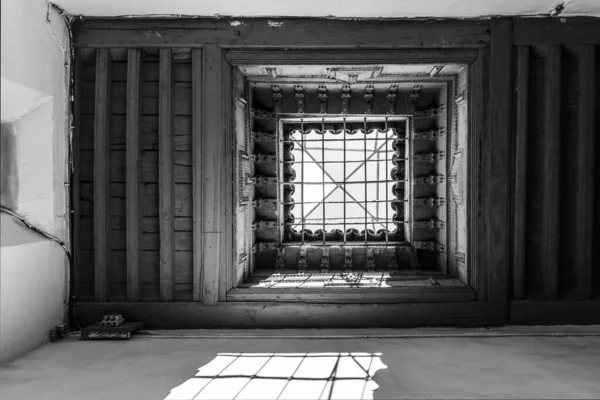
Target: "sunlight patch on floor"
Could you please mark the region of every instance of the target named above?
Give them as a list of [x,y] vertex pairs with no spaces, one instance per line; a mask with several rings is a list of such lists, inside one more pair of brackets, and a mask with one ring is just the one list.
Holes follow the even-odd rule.
[[270,400],[299,399],[308,400],[358,399],[363,400],[373,399],[373,392],[379,387],[373,380],[375,374],[378,370],[387,368],[381,360],[381,353],[221,353],[209,363],[199,369],[197,375],[171,390],[165,400],[224,399],[247,400],[253,399]]

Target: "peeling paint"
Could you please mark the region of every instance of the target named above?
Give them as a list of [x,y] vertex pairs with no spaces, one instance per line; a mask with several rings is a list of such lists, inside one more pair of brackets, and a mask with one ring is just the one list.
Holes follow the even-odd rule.
[[276,21],[268,20],[267,22],[269,27],[276,28],[278,28],[284,25],[283,21]]

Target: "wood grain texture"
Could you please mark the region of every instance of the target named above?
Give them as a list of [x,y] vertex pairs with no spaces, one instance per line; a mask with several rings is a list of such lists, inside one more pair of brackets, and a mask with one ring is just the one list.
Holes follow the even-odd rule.
[[436,326],[468,327],[485,326],[485,313],[486,307],[484,302],[407,303],[402,304],[319,304],[256,302],[226,302],[213,306],[207,306],[197,302],[164,303],[160,302],[128,303],[109,303],[79,302],[75,305],[75,317],[78,324],[85,326],[101,319],[105,313],[123,313],[128,319],[143,322],[145,329],[155,329],[244,328],[339,328],[366,327],[413,327]]
[[227,52],[226,59],[231,65],[260,65],[281,64],[285,65],[324,64],[351,64],[355,65],[366,64],[399,64],[422,63],[470,63],[477,57],[477,50],[467,49],[406,50],[356,50],[351,52],[338,50],[300,50],[292,52],[288,51],[274,50],[261,51],[233,49]]
[[488,282],[487,289],[488,313],[488,323],[493,326],[504,325],[508,319],[508,274],[510,263],[509,240],[510,164],[510,139],[512,134],[511,117],[512,92],[511,79],[512,53],[511,22],[507,19],[493,19],[492,24],[492,42],[490,51],[489,122],[489,132],[485,135],[481,157],[484,162],[482,181],[483,229],[485,233],[485,257],[479,261],[487,265]]
[[546,77],[545,85],[546,89],[544,109],[545,109],[544,128],[545,133],[543,166],[545,173],[543,180],[543,214],[544,218],[542,222],[543,252],[542,256],[543,276],[543,294],[545,300],[557,300],[559,289],[558,279],[559,275],[560,223],[560,179],[561,168],[560,127],[561,74],[561,47],[557,45],[548,47],[545,61]]
[[477,290],[477,300],[482,301],[487,298],[487,265],[478,261],[482,259],[482,248],[479,244],[481,224],[480,225],[481,199],[480,195],[481,187],[481,144],[486,128],[487,108],[485,102],[489,88],[485,83],[488,78],[488,50],[480,49],[477,57],[471,67],[471,108],[469,112],[471,116],[468,153],[470,162],[468,200],[469,218],[468,227],[469,231],[468,256],[469,285]]
[[570,324],[579,325],[585,325],[600,324],[600,301],[513,301],[510,305],[510,323],[516,325],[566,325]]
[[596,101],[595,96],[596,79],[598,79],[598,69],[594,45],[586,45],[578,48],[578,54],[580,58],[578,75],[579,81],[579,87],[577,103],[577,162],[576,167],[577,185],[576,196],[577,206],[574,211],[576,223],[575,242],[577,247],[572,265],[576,270],[576,298],[582,300],[588,300],[592,298],[593,270],[593,243],[595,208],[594,198],[595,136]]
[[514,40],[515,44],[520,45],[534,44],[541,45],[550,45],[559,43],[566,44],[589,43],[600,44],[600,24],[597,17],[572,17],[568,18],[514,18]]
[[222,75],[222,57],[221,50],[217,45],[207,44],[202,48],[202,129],[201,133],[202,151],[203,216],[202,220],[203,232],[203,287],[202,302],[206,305],[213,305],[218,303],[220,266],[222,258],[221,239],[223,201],[221,187],[223,157],[224,151],[225,131],[222,117],[223,98]]
[[321,19],[281,19],[282,25],[274,28],[266,18],[241,19],[242,24],[234,28],[230,25],[231,19],[163,20],[76,20],[73,27],[76,47],[122,47],[135,46],[152,47],[159,46],[192,47],[208,44],[217,44],[223,47],[245,47],[265,48],[281,46],[289,48],[315,47],[378,48],[429,48],[433,47],[444,48],[483,47],[490,41],[489,28],[489,21],[475,21],[439,20],[435,21],[399,20],[343,20]]
[[140,227],[141,217],[141,208],[140,190],[141,181],[140,167],[141,163],[140,128],[140,85],[141,53],[140,49],[129,49],[127,67],[127,106],[126,129],[126,197],[127,255],[127,300],[132,301],[139,301],[139,285],[140,241],[141,231]]
[[108,49],[97,49],[96,54],[96,80],[94,130],[94,173],[93,196],[94,230],[94,300],[99,301],[106,301],[108,293],[107,286],[107,270],[109,251],[108,228],[110,186],[109,163],[110,159],[109,140],[109,125],[110,109],[111,61]]
[[175,265],[174,252],[174,243],[173,239],[174,233],[173,213],[174,203],[173,154],[173,134],[172,105],[173,101],[172,90],[173,77],[172,70],[172,55],[170,49],[160,49],[159,60],[159,155],[158,160],[159,168],[159,218],[160,240],[160,301],[171,301],[173,296],[173,270]]
[[82,77],[82,71],[83,59],[80,51],[75,51],[73,63],[74,94],[73,103],[73,125],[72,148],[72,162],[70,174],[71,178],[71,199],[73,228],[71,234],[73,261],[72,275],[70,279],[72,291],[71,296],[76,298],[79,291],[81,257],[80,251],[81,245],[81,216],[80,209],[81,195],[80,191],[81,171],[81,152],[82,118],[81,108],[82,102],[82,98],[81,94],[83,82]]
[[528,139],[529,131],[528,127],[529,101],[529,46],[518,46],[517,51],[516,92],[516,126],[515,149],[514,219],[513,224],[514,233],[513,242],[512,296],[515,299],[522,299],[525,291],[526,245],[526,220],[527,198],[527,185]]
[[253,288],[243,289],[233,289],[227,293],[227,301],[252,301],[295,302],[341,304],[361,304],[366,303],[370,304],[418,302],[450,302],[475,301],[476,294],[474,290],[466,286],[424,286],[420,287],[414,287],[375,289],[343,289],[339,288],[319,289],[297,289],[281,288],[257,289]]
[[220,174],[221,178],[220,199],[222,220],[221,239],[220,247],[222,255],[219,265],[219,284],[218,295],[219,301],[225,301],[228,291],[234,287],[234,260],[236,260],[233,243],[235,234],[234,215],[235,206],[233,193],[235,177],[234,168],[234,158],[237,154],[234,137],[232,110],[234,106],[233,99],[233,74],[231,65],[226,60],[226,52],[222,51],[221,56],[221,78],[222,86],[221,90],[222,96],[221,110],[222,126],[222,156],[220,164],[221,169]]
[[203,229],[202,225],[203,217],[203,168],[202,164],[203,156],[202,123],[203,117],[202,113],[197,110],[202,110],[203,102],[202,71],[202,50],[198,49],[192,49],[192,94],[194,110],[192,121],[193,172],[193,260],[193,301],[202,301],[203,273],[202,275],[203,263],[203,240],[202,233]]

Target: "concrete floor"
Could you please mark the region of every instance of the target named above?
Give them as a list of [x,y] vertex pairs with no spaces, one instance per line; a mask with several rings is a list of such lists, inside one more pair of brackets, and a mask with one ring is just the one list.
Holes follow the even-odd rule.
[[[197,390],[187,397],[181,393],[184,388],[200,382],[202,373],[214,368],[228,353],[244,353],[251,356],[257,353],[299,353],[309,357],[318,353],[336,354],[348,352],[364,356],[379,357],[382,363],[374,375],[374,399],[436,398],[600,398],[600,335],[560,337],[465,337],[325,339],[319,338],[138,338],[128,341],[82,341],[72,338],[46,345],[14,362],[0,368],[0,399],[104,399],[162,399],[170,395],[175,398],[210,397],[209,392],[199,395]],[[247,362],[247,375],[243,368],[231,373],[229,383],[241,381],[250,388],[249,381],[258,375]],[[362,382],[363,398],[372,398],[373,394]],[[264,392],[253,393],[258,398],[267,398],[268,388],[263,387]],[[294,392],[298,398],[307,398],[307,393],[299,389]],[[360,393],[349,389],[352,397],[360,398]],[[226,392],[212,391],[227,398]],[[318,392],[326,399],[326,390]]]

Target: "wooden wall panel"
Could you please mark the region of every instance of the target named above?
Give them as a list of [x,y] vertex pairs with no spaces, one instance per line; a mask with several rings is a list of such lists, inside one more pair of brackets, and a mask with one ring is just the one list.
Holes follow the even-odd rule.
[[513,283],[512,298],[543,301],[591,300],[598,289],[598,281],[594,279],[598,264],[595,260],[594,244],[599,230],[593,219],[597,218],[594,206],[598,198],[598,183],[595,172],[598,166],[595,133],[597,129],[597,46],[590,44],[556,44],[551,46],[525,45],[518,46],[515,174],[515,213]]
[[[600,296],[600,238],[600,214],[594,210],[600,198],[600,141],[596,137],[600,123],[599,34],[599,19],[569,18],[565,24],[557,19],[500,19],[487,21],[436,21],[424,28],[423,21],[388,22],[289,20],[276,32],[258,18],[236,30],[225,21],[87,21],[75,23],[75,42],[80,59],[76,63],[75,151],[74,202],[77,297],[81,300],[106,302],[147,301],[194,301],[213,306],[222,300],[233,279],[226,267],[231,264],[231,189],[232,165],[222,162],[231,149],[231,110],[223,108],[231,87],[228,49],[254,51],[258,48],[273,48],[272,57],[290,58],[289,47],[304,52],[312,49],[336,46],[330,57],[336,58],[341,50],[395,48],[392,57],[425,48],[445,48],[452,59],[452,48],[462,48],[477,54],[478,74],[471,79],[481,90],[474,94],[471,110],[480,111],[479,131],[483,141],[471,145],[479,155],[472,170],[480,182],[481,197],[469,199],[482,206],[471,217],[479,237],[475,248],[478,288],[478,300],[485,303],[488,324],[505,324],[513,314],[513,321],[559,321],[579,302],[588,310],[595,310]],[[168,210],[164,189],[170,188],[171,209],[165,224],[160,212]],[[128,61],[128,53],[140,55],[138,74]],[[169,55],[171,73],[161,66],[160,54]],[[137,92],[139,96],[139,118],[131,102]],[[160,75],[170,75],[170,95]],[[134,249],[136,230],[139,234],[138,253]],[[137,288],[134,254],[138,254]],[[137,192],[143,205],[134,207]],[[151,27],[162,35],[146,35]],[[539,308],[546,317],[532,317]],[[584,319],[583,311],[570,321]],[[167,231],[171,233],[171,244],[166,243]],[[170,281],[168,291],[162,283]]]

